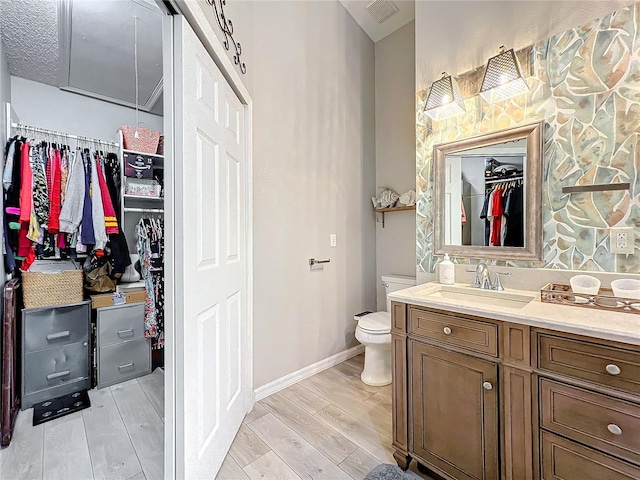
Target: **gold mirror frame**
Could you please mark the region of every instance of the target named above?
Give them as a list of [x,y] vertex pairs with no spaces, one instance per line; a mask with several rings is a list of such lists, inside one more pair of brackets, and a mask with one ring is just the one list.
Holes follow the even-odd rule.
[[[544,120],[536,123],[503,130],[462,140],[434,146],[434,205],[435,209],[434,224],[434,250],[436,255],[448,254],[457,257],[542,262],[543,257],[542,210],[542,163]],[[444,227],[445,165],[446,155],[525,138],[527,142],[526,151],[525,206],[525,247],[460,246],[444,245],[445,232]]]

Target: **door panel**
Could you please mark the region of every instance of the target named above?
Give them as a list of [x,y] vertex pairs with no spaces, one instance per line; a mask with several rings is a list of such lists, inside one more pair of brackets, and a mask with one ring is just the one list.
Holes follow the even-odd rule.
[[[411,341],[411,353],[413,413],[414,422],[413,431],[414,453],[442,472],[460,480],[495,480],[498,476],[498,366],[493,363],[417,342]],[[482,387],[485,382],[491,383],[491,391]]]
[[178,463],[176,467],[177,478],[214,478],[250,405],[253,387],[245,381],[249,351],[249,328],[247,315],[246,214],[245,196],[247,183],[244,108],[204,47],[182,17],[176,20],[176,68],[181,72],[176,103],[176,150],[179,154],[176,166],[176,189],[178,201],[176,207],[176,236],[175,253],[179,266],[176,270],[176,353],[178,366],[183,370],[183,378],[177,378],[176,425],[185,427],[176,429],[177,459],[184,455],[184,464]]

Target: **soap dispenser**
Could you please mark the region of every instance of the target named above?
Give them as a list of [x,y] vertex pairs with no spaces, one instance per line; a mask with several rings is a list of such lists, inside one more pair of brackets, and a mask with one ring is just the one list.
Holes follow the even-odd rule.
[[451,285],[455,283],[455,268],[453,262],[451,261],[448,253],[444,253],[444,258],[438,265],[438,273],[439,283],[447,285]]

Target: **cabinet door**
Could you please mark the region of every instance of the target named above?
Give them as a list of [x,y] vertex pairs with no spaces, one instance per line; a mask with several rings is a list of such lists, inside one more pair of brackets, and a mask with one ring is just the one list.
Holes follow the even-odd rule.
[[439,471],[458,480],[495,480],[499,477],[498,438],[498,366],[494,363],[429,345],[411,341],[411,390],[413,417],[413,452]]

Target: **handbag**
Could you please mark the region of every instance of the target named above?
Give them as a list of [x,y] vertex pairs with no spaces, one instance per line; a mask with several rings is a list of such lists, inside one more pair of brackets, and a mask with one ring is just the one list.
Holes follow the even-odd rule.
[[92,262],[90,257],[88,257],[84,265],[84,279],[85,289],[94,293],[105,293],[114,292],[116,289],[116,281],[111,277],[112,267],[111,263],[107,260],[107,261]]

